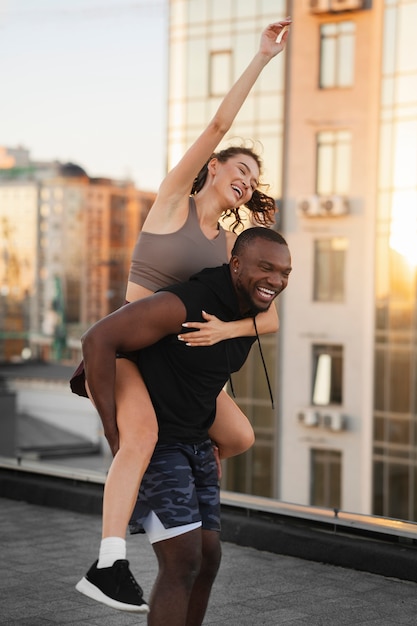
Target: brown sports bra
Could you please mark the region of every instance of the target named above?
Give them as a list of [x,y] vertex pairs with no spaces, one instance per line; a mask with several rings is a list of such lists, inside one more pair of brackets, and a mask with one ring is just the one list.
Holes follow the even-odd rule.
[[185,223],[177,232],[166,234],[158,234],[141,231],[133,251],[132,260],[128,280],[153,291],[171,284],[186,281],[193,274],[200,271],[206,267],[214,267],[228,262],[227,254],[226,231],[220,227],[217,237],[211,240],[207,238],[201,230],[199,222],[194,197],[189,198],[189,212]]

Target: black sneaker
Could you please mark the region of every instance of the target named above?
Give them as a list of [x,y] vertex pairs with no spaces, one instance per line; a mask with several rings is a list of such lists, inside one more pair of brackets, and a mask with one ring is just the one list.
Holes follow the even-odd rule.
[[143,598],[143,592],[134,577],[129,568],[129,561],[124,560],[117,560],[111,567],[98,569],[97,566],[98,561],[95,562],[84,577],[76,585],[77,590],[87,596],[110,607],[124,611],[145,613],[149,612],[149,607]]

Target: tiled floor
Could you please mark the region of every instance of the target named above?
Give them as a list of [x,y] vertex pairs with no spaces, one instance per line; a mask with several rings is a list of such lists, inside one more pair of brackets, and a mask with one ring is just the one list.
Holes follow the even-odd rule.
[[[206,625],[229,626],[281,625],[338,626],[417,624],[417,584],[273,554],[223,543],[223,560],[205,620]],[[84,515],[0,498],[0,541],[2,572],[0,576],[0,624],[6,626],[49,626],[54,625],[117,626],[146,624],[146,617],[123,613],[100,605],[77,593],[73,587],[97,555],[100,532],[100,517],[92,515]],[[152,550],[144,536],[128,538],[128,554],[132,569],[148,597],[156,571],[156,565]]]

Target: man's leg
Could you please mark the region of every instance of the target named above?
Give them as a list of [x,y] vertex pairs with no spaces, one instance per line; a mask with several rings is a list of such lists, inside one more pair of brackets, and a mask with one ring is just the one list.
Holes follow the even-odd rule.
[[207,530],[202,530],[202,560],[200,570],[194,583],[189,601],[187,618],[184,626],[200,626],[203,622],[207,607],[212,587],[220,565],[221,557],[221,552],[219,532]]
[[220,507],[217,468],[211,441],[207,440],[198,444],[179,444],[166,445],[158,444],[150,465],[144,476],[137,508],[133,517],[134,525],[145,530],[158,558],[158,575],[151,596],[148,626],[185,626],[189,624],[198,626],[202,621],[220,560],[219,535],[220,529]]
[[172,538],[152,543],[158,562],[158,574],[152,590],[149,604],[150,610],[148,621],[148,626],[185,626],[186,622],[190,599],[197,576],[200,570],[202,555],[202,532],[199,528]]

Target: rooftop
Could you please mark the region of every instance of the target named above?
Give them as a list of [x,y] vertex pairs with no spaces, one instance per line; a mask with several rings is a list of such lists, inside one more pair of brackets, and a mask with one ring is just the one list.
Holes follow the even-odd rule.
[[[12,412],[8,417],[15,420],[16,428],[16,455],[35,458],[68,458],[73,460],[82,455],[100,455],[100,446],[81,435],[39,418],[27,411],[19,411],[17,405],[8,405],[8,410]],[[69,388],[69,379],[75,368],[74,366],[34,361],[25,361],[16,363],[0,363],[0,400],[5,387],[11,386],[9,382],[20,383],[28,381],[32,384],[65,385]],[[0,412],[7,409],[0,403]],[[5,422],[3,422],[3,438],[5,435]]]
[[[417,611],[417,524],[288,504],[272,500],[222,492],[223,560],[205,621],[206,625],[250,626],[254,624],[367,625],[415,624]],[[94,603],[76,592],[73,587],[96,557],[99,543],[101,502],[105,471],[96,464],[100,456],[92,455],[90,471],[61,465],[65,457],[40,463],[26,459],[0,459],[0,499],[1,549],[4,572],[0,584],[0,623],[9,626],[47,626],[53,624],[118,625],[147,623],[145,618],[122,613]],[[128,555],[133,569],[148,598],[156,573],[156,562],[145,536],[128,537]],[[29,363],[16,365],[0,365],[0,377],[67,381],[74,367]],[[43,445],[55,447],[65,442],[61,432],[48,429],[44,432],[32,417],[20,415],[21,443],[27,436],[33,446],[31,431],[37,431]],[[67,445],[82,442],[65,440]]]
[[[298,625],[390,626],[396,624],[415,624],[417,612],[417,584],[396,579],[253,549],[222,542],[223,560],[214,588],[204,624],[208,626]],[[76,592],[74,586],[97,555],[100,533],[100,515],[85,514],[0,498],[1,547],[3,571],[0,584],[0,623],[10,626],[50,626],[54,625],[115,626],[146,624],[146,618],[120,612],[98,604]],[[153,552],[144,535],[128,537],[128,555],[133,571],[148,598],[156,573],[156,564]]]
[[67,382],[68,384],[71,376],[75,369],[75,366],[49,362],[37,361],[32,361],[12,362],[0,362],[0,380],[15,379],[20,379],[41,380]]

